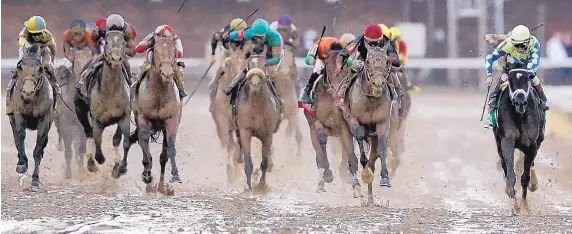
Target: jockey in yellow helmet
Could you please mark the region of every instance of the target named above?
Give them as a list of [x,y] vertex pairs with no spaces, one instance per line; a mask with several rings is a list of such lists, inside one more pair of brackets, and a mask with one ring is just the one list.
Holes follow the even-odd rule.
[[[399,56],[402,66],[406,66],[405,65],[407,61],[407,44],[402,40],[401,36],[401,32],[397,27],[393,26],[393,27],[389,28],[390,39]],[[420,88],[416,86],[411,84],[410,80],[404,75],[406,74],[402,72],[403,75],[405,80],[408,91],[420,91]]]
[[[32,45],[39,45],[39,52],[42,57],[42,64],[52,86],[54,93],[54,98],[61,93],[59,86],[57,83],[53,63],[56,51],[56,44],[55,39],[52,34],[47,28],[46,21],[40,16],[33,16],[24,23],[25,26],[19,34],[18,47],[19,45],[19,59],[22,59]],[[6,114],[13,114],[13,108],[11,105],[11,92],[18,76],[18,68],[12,77],[8,86],[6,102]],[[19,63],[18,61],[17,68],[20,67]]]
[[245,30],[248,26],[244,19],[239,18],[235,18],[228,24],[217,32],[213,33],[211,41],[211,58],[210,63],[213,64],[217,61],[215,55],[219,40],[225,49],[237,48],[242,49],[246,43],[241,40],[229,40],[222,37],[225,33],[230,33],[231,30],[236,31]]

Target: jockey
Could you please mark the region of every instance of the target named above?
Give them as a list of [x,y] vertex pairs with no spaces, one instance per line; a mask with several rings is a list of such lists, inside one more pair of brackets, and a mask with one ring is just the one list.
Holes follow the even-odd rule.
[[[124,39],[126,43],[125,54],[130,57],[135,56],[135,44],[136,32],[134,26],[124,21],[123,17],[117,14],[111,14],[105,21],[99,20],[95,24],[99,23],[97,31],[97,35],[92,35],[92,38],[99,48],[101,41],[105,39],[105,36],[108,31],[121,31],[124,35]],[[82,88],[86,78],[94,74],[94,72],[102,66],[104,61],[104,53],[100,53],[90,64],[90,66],[82,73],[81,77],[76,86],[80,91],[80,95],[87,96],[87,90]],[[129,86],[132,82],[132,75],[129,62],[127,59],[123,59],[123,63]]]
[[[259,18],[253,22],[252,27],[247,29],[224,34],[223,38],[234,40],[247,40],[252,42],[254,46],[253,51],[255,53],[262,53],[265,45],[267,47],[266,62],[266,66],[273,66],[274,68],[269,70],[277,69],[282,59],[284,52],[283,48],[284,42],[279,32],[275,29],[271,29],[267,21]],[[241,81],[245,78],[248,68],[246,68],[234,78],[229,87],[224,90],[227,95],[233,94],[231,97],[231,104],[234,108],[234,100],[236,96],[236,88]],[[273,82],[273,73],[270,73],[270,83],[274,94],[277,94]]]
[[105,37],[106,27],[106,18],[99,18],[95,23],[96,26],[92,29],[92,34],[91,32],[92,37],[92,41],[95,42],[95,52],[98,54],[102,52],[101,49],[102,39],[103,41]]
[[[156,28],[154,32],[147,35],[142,40],[135,48],[135,53],[142,53],[153,47],[154,43],[155,36],[172,38],[175,43],[176,53],[176,58],[181,59],[183,56],[183,48],[182,43],[180,38],[174,31],[171,26],[167,25],[161,25]],[[175,79],[177,86],[179,90],[179,94],[181,99],[188,95],[184,87],[184,79],[182,67],[184,67],[184,63],[180,62],[176,63],[181,67],[177,72]],[[135,82],[140,82],[140,81],[151,66],[150,60],[145,60],[143,64],[140,66],[140,70],[138,74],[138,78]]]
[[[492,84],[492,67],[493,63],[503,56],[507,56],[507,63],[515,63],[526,64],[527,69],[531,72],[535,74],[531,79],[531,83],[542,101],[541,103],[543,111],[549,110],[549,108],[545,94],[540,80],[536,74],[539,68],[540,62],[540,44],[536,38],[530,34],[529,29],[523,25],[518,25],[511,31],[511,35],[503,41],[486,56],[485,68],[487,73],[487,78],[485,83],[489,88]],[[502,81],[497,82],[489,98],[489,109],[493,110],[497,108],[496,101],[499,90],[501,84],[507,81],[508,77],[508,68],[506,65],[500,78]],[[489,115],[488,121],[488,125],[492,126]]]
[[[42,64],[51,84],[54,94],[54,98],[61,93],[60,87],[57,83],[53,63],[56,51],[56,46],[55,39],[50,31],[47,29],[45,20],[40,16],[32,16],[29,20],[24,23],[25,26],[19,34],[19,38],[18,42],[19,48],[19,61],[23,58],[28,49],[33,45],[38,45],[39,47],[42,58]],[[16,69],[8,86],[7,93],[6,112],[8,115],[13,113],[13,108],[10,104],[11,97],[10,94],[18,76],[18,69]],[[19,68],[19,62],[17,66]]]
[[69,68],[73,65],[74,57],[73,58],[72,48],[79,48],[81,49],[87,47],[94,47],[95,43],[92,40],[92,30],[88,29],[86,23],[83,19],[75,19],[72,23],[69,29],[64,32],[64,41],[63,48],[65,56],[64,65]]
[[230,40],[222,38],[225,33],[229,33],[231,30],[236,31],[243,30],[247,28],[247,24],[244,20],[240,18],[234,19],[228,24],[220,30],[214,33],[211,40],[211,58],[210,63],[213,64],[216,62],[215,52],[219,41],[220,41],[224,48],[228,50],[231,47],[238,48],[242,49],[245,44],[243,40]]
[[[346,33],[339,39],[332,37],[324,37],[317,40],[307,54],[305,61],[306,65],[313,65],[314,69],[308,80],[308,81],[298,101],[302,103],[311,103],[309,96],[309,94],[317,78],[323,73],[324,65],[324,61],[328,55],[331,50],[340,50],[344,47],[350,42],[356,38],[353,34]],[[352,59],[348,58],[347,62],[348,66],[352,66]]]
[[[337,94],[336,106],[343,107],[344,105],[344,96],[347,89],[352,80],[354,79],[357,74],[363,67],[363,63],[366,59],[370,48],[377,47],[382,47],[388,44],[387,55],[388,55],[393,67],[399,68],[401,65],[398,55],[391,43],[389,38],[383,35],[382,29],[379,25],[371,24],[367,25],[363,33],[351,42],[339,53],[336,66],[338,71],[342,69],[342,62],[347,60],[353,52],[357,51],[360,54],[356,57],[359,62],[354,62],[345,80],[341,85]],[[393,79],[394,86],[398,94],[401,95],[401,87],[398,86],[399,82],[397,76],[391,76]]]
[[282,15],[284,16],[280,16],[278,20],[274,21],[270,24],[270,28],[277,30],[281,35],[283,38],[285,46],[286,45],[288,45],[296,49],[299,44],[299,36],[297,31],[297,27],[294,25],[292,17],[288,15]]
[[[399,55],[400,61],[404,67],[407,60],[407,44],[402,40],[400,31],[396,26],[389,28],[390,39],[396,51]],[[419,91],[420,89],[419,87],[412,85],[410,81],[409,80],[405,75],[404,77],[406,82],[406,86],[409,91]]]

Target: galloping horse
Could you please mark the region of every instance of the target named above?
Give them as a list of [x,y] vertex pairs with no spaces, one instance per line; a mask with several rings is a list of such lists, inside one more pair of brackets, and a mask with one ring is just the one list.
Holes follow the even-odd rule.
[[[344,114],[345,119],[350,128],[352,136],[357,140],[361,153],[360,162],[363,168],[361,177],[363,182],[368,184],[368,202],[373,203],[373,193],[372,189],[373,173],[375,169],[375,162],[379,156],[381,160],[381,179],[380,186],[385,187],[391,187],[388,171],[386,163],[387,155],[388,142],[392,144],[391,148],[398,147],[393,145],[394,141],[390,137],[392,132],[396,132],[397,128],[396,120],[397,114],[396,108],[393,108],[392,96],[396,96],[387,82],[390,74],[391,66],[386,50],[388,45],[382,48],[378,47],[371,48],[368,54],[365,62],[364,69],[358,72],[357,77],[351,85],[347,93],[347,109]],[[354,197],[361,197],[361,188],[356,176],[357,170],[357,157],[350,152],[349,159],[349,168],[350,174],[353,178],[352,185],[354,188]],[[348,136],[344,136],[342,142],[346,148],[350,148],[353,143],[353,139]],[[371,143],[369,160],[365,156],[363,144],[364,141]],[[362,62],[358,60],[354,62]]]
[[[131,144],[129,139],[130,129],[130,115],[131,113],[129,87],[126,75],[123,69],[124,49],[126,45],[122,31],[108,31],[105,38],[105,47],[104,54],[105,60],[103,66],[99,71],[95,72],[93,78],[86,79],[87,95],[86,100],[81,96],[80,92],[76,92],[74,99],[77,117],[82,125],[87,138],[86,144],[87,144],[86,156],[88,159],[87,165],[90,172],[96,172],[97,168],[93,159],[93,140],[95,140],[95,159],[100,165],[106,161],[101,148],[102,134],[105,128],[113,124],[118,124],[120,129],[124,136],[123,143],[124,155],[120,166],[116,165],[112,173],[113,177],[118,178],[127,172],[127,157]],[[87,115],[91,116],[91,124]]]
[[[83,156],[86,151],[86,137],[81,127],[81,125],[75,113],[66,106],[59,105],[56,114],[55,122],[59,138],[58,145],[58,149],[65,148],[66,167],[65,178],[71,178],[71,161],[74,150],[76,155],[78,155],[78,167],[83,167],[84,160]],[[61,99],[66,103],[73,103],[76,90],[74,85],[79,79],[81,72],[84,67],[92,58],[93,54],[89,47],[82,49],[73,49],[74,58],[73,65],[71,69],[64,66],[61,66],[56,69],[56,76],[60,78],[60,85],[62,89]],[[75,143],[75,148],[72,152],[72,143]],[[65,147],[60,147],[62,139]],[[74,106],[70,106],[70,108],[75,108]]]
[[133,110],[136,117],[137,128],[133,136],[136,137],[143,152],[143,163],[144,169],[142,175],[143,182],[147,184],[147,191],[151,192],[153,187],[151,183],[153,180],[152,171],[152,158],[149,147],[149,139],[158,131],[162,132],[163,136],[162,151],[160,155],[160,161],[161,171],[158,189],[161,193],[172,195],[171,187],[165,184],[164,175],[167,161],[171,161],[171,183],[181,183],[181,181],[176,163],[176,138],[182,114],[182,106],[177,87],[174,78],[179,69],[176,60],[176,50],[175,43],[171,37],[162,37],[155,35],[151,58],[151,67],[141,81],[136,89],[135,98],[135,102]]
[[295,69],[295,59],[291,47],[287,46],[284,50],[284,55],[278,68],[277,74],[274,78],[277,89],[281,96],[283,103],[284,116],[288,121],[288,125],[286,131],[287,135],[290,136],[294,135],[297,146],[296,157],[299,158],[301,154],[301,149],[302,135],[298,118],[297,91],[298,84],[297,77],[295,81],[292,76],[292,69]]
[[[514,187],[516,181],[514,155],[515,149],[520,150],[524,155],[524,169],[521,177],[522,195],[522,200],[526,209],[527,188],[533,192],[537,190],[538,186],[537,178],[533,168],[536,155],[544,139],[545,123],[546,121],[545,116],[540,106],[541,102],[535,90],[531,86],[529,77],[534,77],[534,74],[529,74],[523,65],[516,65],[513,69],[509,70],[508,77],[508,85],[502,84],[498,100],[498,111],[491,111],[493,123],[493,130],[497,147],[498,154],[502,161],[502,166],[506,182],[505,191],[510,199],[509,204],[509,215],[515,215],[519,213],[520,209],[515,196],[516,191]],[[532,185],[528,188],[529,183]]]
[[282,119],[281,113],[276,94],[273,93],[270,82],[263,69],[266,69],[264,65],[264,57],[260,55],[251,55],[247,63],[249,70],[246,75],[245,81],[239,88],[236,105],[237,111],[236,116],[237,136],[245,164],[245,171],[248,188],[251,189],[251,182],[253,171],[253,166],[251,152],[251,145],[252,137],[255,137],[261,141],[262,145],[262,159],[260,167],[262,173],[260,179],[259,185],[262,189],[266,187],[266,173],[272,169],[271,155],[273,136],[278,130]]
[[401,85],[402,85],[403,95],[399,98],[401,105],[399,105],[397,123],[397,132],[389,134],[398,134],[394,137],[397,137],[399,142],[397,147],[389,149],[392,152],[388,158],[389,173],[390,177],[393,177],[400,163],[400,159],[399,157],[405,150],[404,140],[405,136],[406,122],[408,116],[411,108],[411,95],[405,87],[406,83],[405,75],[402,71],[398,71],[391,74],[392,75],[397,75]]
[[9,115],[10,124],[12,129],[15,143],[18,153],[18,162],[15,170],[22,175],[28,171],[28,159],[25,152],[25,148],[24,144],[26,136],[26,130],[36,130],[37,134],[36,145],[33,151],[34,163],[34,170],[31,184],[29,188],[32,191],[38,191],[40,186],[39,173],[39,167],[44,154],[44,150],[48,142],[48,134],[52,124],[54,111],[55,99],[52,88],[44,72],[41,59],[41,53],[50,53],[46,51],[41,52],[39,46],[35,45],[29,48],[28,54],[22,58],[17,67],[18,77],[11,94],[12,105],[14,105],[14,113]]
[[237,139],[234,136],[234,132],[232,120],[232,114],[230,111],[230,97],[223,92],[224,87],[228,87],[232,81],[232,79],[240,73],[246,65],[245,52],[239,49],[236,49],[230,52],[230,57],[226,58],[217,72],[215,77],[211,85],[210,96],[215,99],[213,100],[213,106],[210,111],[217,129],[217,133],[222,145],[226,148],[228,154],[227,167],[227,181],[231,182],[238,177],[237,174],[238,170],[235,170],[239,162],[242,162],[242,157],[240,157],[240,152]]
[[[325,183],[332,183],[333,177],[326,149],[328,141],[328,136],[341,137],[343,131],[349,132],[345,136],[351,136],[339,109],[334,106],[335,98],[334,100],[335,87],[338,87],[342,79],[348,73],[346,68],[340,73],[336,73],[336,58],[341,50],[331,50],[325,61],[325,71],[316,81],[311,94],[314,100],[314,110],[308,110],[304,111],[310,130],[310,135],[316,155],[316,161],[319,172],[318,185],[317,192],[321,192],[325,191]],[[353,143],[349,149],[342,146],[342,165],[348,161],[347,152],[354,152]],[[340,176],[348,173],[346,169],[341,166],[339,172]]]

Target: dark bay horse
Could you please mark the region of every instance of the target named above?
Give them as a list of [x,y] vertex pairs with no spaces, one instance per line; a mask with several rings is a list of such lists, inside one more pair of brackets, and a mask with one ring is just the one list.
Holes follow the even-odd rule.
[[[338,137],[342,137],[342,132],[345,131],[347,136],[352,137],[339,109],[335,107],[334,102],[335,102],[334,95],[336,87],[338,87],[342,80],[347,74],[348,70],[344,69],[341,73],[336,73],[336,58],[341,50],[331,50],[325,60],[325,65],[324,72],[316,81],[311,93],[314,102],[313,109],[305,109],[304,113],[310,129],[310,136],[316,155],[316,162],[319,172],[318,185],[317,192],[325,192],[325,183],[331,183],[333,180],[333,175],[331,170],[326,148],[329,136]],[[353,143],[349,149],[342,145],[342,165],[348,162],[348,158],[347,154],[353,154],[354,150]],[[347,179],[347,168],[340,165],[339,172],[340,176],[345,175],[344,180]]]
[[14,113],[9,115],[10,124],[12,129],[15,143],[18,153],[18,162],[16,168],[17,173],[23,174],[27,172],[28,168],[28,159],[25,152],[25,146],[26,130],[33,130],[37,131],[36,145],[33,151],[34,163],[34,170],[31,184],[29,188],[32,192],[40,189],[39,170],[40,164],[44,154],[44,150],[48,142],[48,134],[54,118],[54,112],[55,98],[49,81],[44,71],[42,64],[40,46],[34,45],[29,50],[27,54],[22,58],[17,67],[18,76],[11,95],[12,105],[14,105]]
[[[347,92],[347,109],[344,114],[346,122],[349,126],[352,136],[357,140],[361,153],[360,162],[363,168],[361,177],[363,182],[368,184],[368,202],[373,203],[373,193],[372,189],[373,174],[377,158],[381,158],[381,177],[380,186],[385,187],[391,187],[386,161],[388,152],[387,150],[390,142],[393,148],[398,146],[393,144],[397,142],[390,138],[396,130],[397,111],[391,98],[396,96],[388,83],[388,79],[391,72],[391,66],[389,58],[386,51],[388,44],[383,48],[377,47],[371,48],[368,54],[362,70],[357,73],[357,77]],[[352,184],[354,188],[354,196],[360,194],[356,189],[361,189],[357,180],[357,157],[354,155],[349,155],[349,165],[350,175],[354,177]],[[349,149],[353,143],[352,137],[344,136],[342,142]],[[366,158],[363,145],[364,141],[370,142],[370,157]],[[357,60],[353,62],[362,62]]]
[[147,192],[153,192],[153,182],[152,170],[152,158],[149,147],[149,139],[157,132],[161,132],[163,136],[162,151],[160,155],[160,163],[161,169],[160,180],[158,186],[159,191],[167,195],[172,195],[174,191],[171,186],[165,183],[164,178],[166,164],[170,159],[171,165],[171,183],[181,183],[181,181],[176,163],[176,143],[178,128],[181,120],[182,112],[182,107],[178,89],[175,83],[174,78],[179,69],[176,62],[176,50],[175,43],[171,37],[160,37],[155,35],[151,58],[151,67],[139,84],[136,90],[135,97],[135,102],[133,110],[136,117],[137,128],[132,137],[136,137],[143,152],[143,162],[144,169],[142,175],[143,182],[147,184]]
[[[124,136],[123,143],[124,154],[120,166],[115,166],[112,174],[114,178],[118,178],[127,172],[127,157],[131,144],[129,139],[130,129],[130,116],[131,112],[129,86],[123,69],[124,49],[126,45],[122,31],[108,31],[106,35],[104,55],[105,59],[102,69],[94,74],[93,78],[86,79],[88,92],[87,97],[83,97],[77,91],[74,100],[77,117],[83,127],[87,138],[86,145],[86,156],[88,159],[87,165],[90,172],[98,171],[93,158],[93,140],[95,140],[95,159],[99,164],[103,164],[106,160],[101,149],[102,138],[102,134],[105,128],[114,124],[118,124],[120,129]],[[91,124],[88,117],[91,116]],[[116,161],[121,160],[117,158]]]
[[[86,151],[86,137],[79,121],[75,113],[70,108],[75,110],[75,106],[71,105],[69,108],[63,104],[59,104],[56,113],[55,124],[58,131],[59,140],[63,140],[66,162],[66,167],[65,178],[70,179],[71,177],[71,165],[72,155],[75,153],[78,157],[78,164],[79,168],[83,168],[84,158],[83,158]],[[92,59],[93,54],[90,48],[87,47],[83,49],[73,49],[74,59],[71,69],[64,66],[61,66],[56,69],[56,75],[62,88],[61,98],[66,103],[73,104],[76,90],[75,88],[75,84],[79,79],[81,72],[86,64]],[[72,148],[72,143],[76,146]],[[61,144],[58,140],[58,145]]]
[[[538,187],[538,182],[535,174],[531,178],[531,173],[535,158],[540,147],[544,139],[545,123],[546,122],[545,115],[540,106],[541,102],[535,90],[531,87],[530,80],[536,74],[529,74],[524,66],[516,66],[508,72],[508,87],[501,91],[498,103],[498,111],[492,112],[493,126],[493,130],[499,156],[501,158],[503,171],[506,182],[506,190],[507,194],[510,199],[509,208],[509,215],[516,215],[520,213],[520,207],[515,196],[516,192],[514,187],[516,182],[514,154],[516,149],[520,150],[524,155],[524,168],[521,176],[522,196],[523,204],[527,210],[527,188],[534,192]],[[530,182],[532,187],[528,187]]]

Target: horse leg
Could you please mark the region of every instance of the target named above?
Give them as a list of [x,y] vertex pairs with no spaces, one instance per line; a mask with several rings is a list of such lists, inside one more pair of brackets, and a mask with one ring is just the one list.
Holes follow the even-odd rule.
[[153,180],[152,171],[151,172],[152,166],[152,157],[150,153],[149,145],[150,133],[151,123],[146,120],[143,116],[138,116],[138,134],[139,132],[138,141],[143,153],[143,158],[142,162],[144,169],[142,175],[142,180],[147,186],[147,191],[150,192],[149,187]]
[[244,156],[245,172],[246,176],[246,180],[248,187],[249,191],[253,187],[251,186],[251,182],[253,170],[253,166],[251,152],[251,142],[252,134],[251,132],[247,130],[239,129],[240,140],[241,144],[242,153]]
[[84,156],[86,153],[86,137],[84,133],[80,131],[79,133],[78,131],[79,136],[79,140],[74,141],[76,146],[76,150],[75,152],[78,157],[77,163],[78,167],[78,168],[83,169],[84,161]]
[[169,159],[171,163],[171,176],[170,183],[182,183],[179,175],[178,168],[176,162],[176,140],[178,128],[179,121],[179,117],[174,118],[170,118],[165,121],[165,129],[166,129],[164,137],[167,137],[167,154]]
[[73,153],[72,146],[72,142],[73,140],[71,135],[67,130],[66,132],[63,136],[64,139],[63,139],[65,150],[64,154],[65,154],[66,165],[65,178],[66,179],[71,179],[72,175],[71,174],[71,164]]
[[363,169],[361,175],[362,182],[366,183],[367,184],[371,184],[373,180],[373,172],[369,167],[368,169],[367,165],[369,161],[365,154],[364,144],[365,138],[363,139],[357,139],[358,146],[360,151],[360,165],[361,163]]
[[[315,151],[316,157],[316,162],[318,170],[318,186],[316,192],[325,192],[325,175],[326,167],[330,172],[330,176],[331,174],[331,170],[329,170],[329,164],[326,153],[327,139],[327,135],[323,127],[319,122],[311,123],[309,121],[310,129],[310,135],[313,147]],[[333,179],[331,176],[327,179]],[[332,182],[330,180],[328,183]]]
[[[367,163],[368,169],[370,169],[372,173],[372,175],[375,171],[375,164],[379,156],[377,152],[379,146],[378,141],[379,136],[373,136],[371,142],[370,155]],[[368,204],[373,204],[374,200],[373,199],[373,183],[370,182],[368,185]]]
[[510,138],[503,137],[501,140],[501,145],[502,153],[504,160],[506,171],[505,176],[506,182],[508,189],[508,195],[510,199],[509,204],[509,215],[516,215],[518,210],[518,204],[516,203],[516,199],[515,194],[516,192],[514,187],[516,182],[516,177],[514,169],[514,162],[515,140]]
[[[126,174],[127,170],[127,163],[128,153],[130,149],[131,145],[130,136],[130,115],[126,115],[118,124],[118,127],[113,138],[113,143],[115,151],[116,157],[115,164],[112,172],[112,176],[117,179],[121,176]],[[119,152],[118,148],[119,142],[122,138],[121,134],[123,134],[123,145],[124,153],[123,157],[119,163]],[[117,138],[117,143],[116,141]]]
[[[174,195],[174,191],[172,187],[169,185],[165,183],[165,176],[164,176],[166,168],[166,164],[169,158],[168,155],[168,142],[167,137],[163,137],[162,151],[160,155],[160,161],[161,171],[160,178],[158,186],[158,191],[161,193],[165,195]],[[166,130],[163,130],[163,136],[167,136]]]
[[357,178],[358,165],[358,161],[357,157],[354,152],[354,148],[353,137],[348,128],[344,126],[341,131],[341,137],[342,147],[345,148],[348,155],[348,167],[350,176],[348,182],[352,185],[353,193],[353,198],[364,197],[361,191],[361,187],[358,179]]
[[114,134],[112,138],[112,142],[114,149],[114,153],[116,157],[116,161],[118,160],[120,156],[119,149],[120,148],[118,148],[121,141],[122,135],[121,123],[120,125],[119,123]]
[[76,92],[74,99],[74,103],[77,117],[79,121],[83,128],[84,133],[86,138],[85,145],[86,143],[86,151],[85,156],[88,160],[87,165],[88,171],[93,172],[97,171],[93,157],[93,129],[89,121],[88,114],[89,110],[89,106],[81,98],[79,92]]
[[262,158],[260,166],[260,169],[262,173],[259,183],[260,188],[264,189],[267,188],[266,179],[267,170],[269,166],[269,161],[272,156],[272,151],[273,133],[271,132],[266,136],[262,138],[261,137],[262,149]]
[[92,121],[94,122],[94,133],[95,153],[95,159],[99,165],[103,164],[106,160],[101,148],[102,140],[102,136],[104,129],[104,127],[96,121]]
[[530,175],[530,185],[529,189],[531,192],[535,192],[538,188],[538,180],[535,171],[534,164],[534,160],[531,164]]
[[18,158],[18,162],[16,168],[17,173],[23,174],[27,172],[28,166],[28,159],[25,152],[25,148],[24,144],[26,135],[26,129],[24,120],[18,117],[17,119],[13,114],[9,116],[10,122],[16,147],[18,152],[17,154]]
[[379,145],[377,151],[379,157],[381,161],[381,177],[380,186],[385,187],[391,187],[391,184],[387,167],[387,156],[388,138],[390,126],[390,121],[388,120],[383,123],[378,123],[376,127],[376,131],[378,138]]
[[38,124],[37,134],[36,145],[33,152],[34,161],[34,171],[32,177],[32,181],[30,187],[30,191],[36,191],[40,188],[39,171],[39,167],[44,154],[44,150],[47,145],[48,141],[48,134],[51,127],[52,121],[51,117],[47,117],[40,120]]
[[59,117],[60,116],[56,116],[55,121],[54,119],[54,124],[55,124],[58,136],[58,142],[56,146],[57,150],[61,152],[62,151],[64,150],[64,140],[62,134],[62,127],[60,121],[61,121]]
[[521,185],[523,190],[522,193],[522,197],[523,201],[526,201],[527,193],[527,189],[531,179],[531,169],[532,163],[536,157],[537,151],[535,146],[533,146],[523,152],[524,154],[524,168],[523,173],[521,177]]

